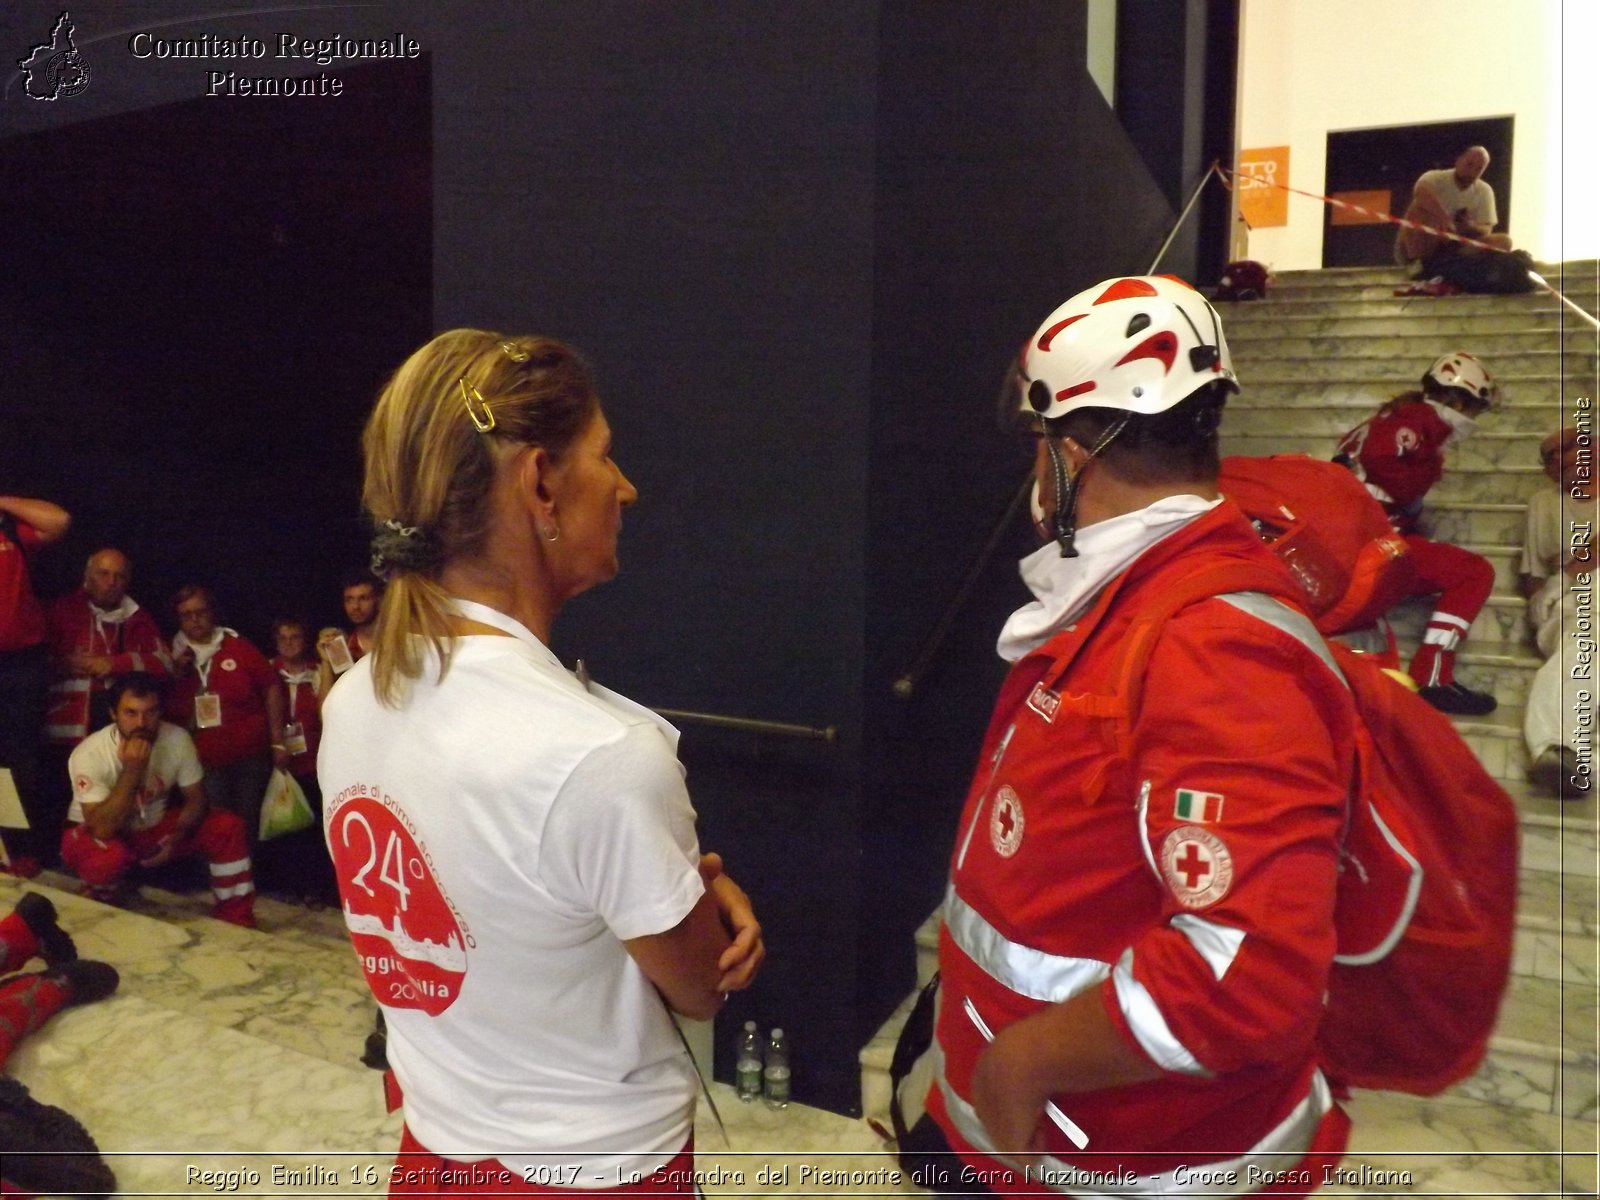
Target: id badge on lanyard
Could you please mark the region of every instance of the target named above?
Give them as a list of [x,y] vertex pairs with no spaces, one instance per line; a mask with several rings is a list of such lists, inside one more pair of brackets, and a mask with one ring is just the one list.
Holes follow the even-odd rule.
[[195,696],[194,709],[194,722],[197,731],[222,726],[222,709],[220,696],[209,689],[209,677],[215,662],[215,657],[207,661],[203,667],[196,665],[196,671],[202,690]]
[[285,727],[284,746],[286,753],[292,757],[305,754],[307,750],[307,743],[302,724],[296,721],[288,723]]

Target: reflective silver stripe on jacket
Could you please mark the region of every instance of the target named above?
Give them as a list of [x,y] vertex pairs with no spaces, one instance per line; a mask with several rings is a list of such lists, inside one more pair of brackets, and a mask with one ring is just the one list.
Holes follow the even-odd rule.
[[[1294,1165],[1289,1156],[1302,1156],[1309,1150],[1320,1123],[1334,1104],[1327,1083],[1319,1069],[1313,1073],[1308,1094],[1282,1122],[1242,1155],[1230,1160],[1185,1165],[1157,1175],[1141,1175],[1128,1185],[1111,1185],[1102,1177],[1112,1173],[1112,1166],[1081,1168],[1046,1154],[1034,1160],[1029,1178],[1051,1191],[1088,1200],[1108,1200],[1125,1197],[1246,1195],[1258,1191],[1260,1173],[1280,1172]],[[957,1094],[946,1077],[942,1052],[935,1041],[933,1062],[936,1080],[954,1128],[971,1147],[1021,1172],[1022,1165],[996,1151],[972,1106]],[[1072,1179],[1086,1175],[1092,1169],[1103,1175],[1088,1187],[1073,1186]],[[1216,1181],[1231,1172],[1235,1183],[1225,1184]],[[1258,1183],[1250,1182],[1254,1167]]]
[[1148,1056],[1163,1069],[1200,1078],[1211,1078],[1214,1074],[1203,1066],[1171,1030],[1159,1006],[1146,988],[1133,975],[1134,950],[1130,946],[1122,955],[1112,973],[1113,985],[1119,1007],[1131,1031]]
[[1342,683],[1346,682],[1323,637],[1309,618],[1278,600],[1262,593],[1250,592],[1224,593],[1217,598],[1293,637],[1318,656]]
[[1111,964],[1096,959],[1054,955],[1010,941],[959,896],[952,884],[947,889],[944,905],[944,921],[953,941],[981,970],[1012,992],[1040,1001],[1057,1002],[1069,999],[1106,979],[1111,973]]

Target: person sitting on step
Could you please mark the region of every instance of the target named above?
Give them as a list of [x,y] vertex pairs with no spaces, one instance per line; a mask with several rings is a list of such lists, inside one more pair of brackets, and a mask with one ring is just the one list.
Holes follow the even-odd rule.
[[1532,680],[1524,714],[1524,733],[1532,765],[1530,777],[1535,784],[1565,799],[1587,796],[1593,781],[1576,748],[1583,705],[1576,697],[1586,684],[1580,652],[1579,592],[1592,585],[1594,562],[1593,532],[1596,520],[1592,435],[1569,426],[1545,438],[1540,448],[1541,463],[1555,487],[1542,489],[1529,499],[1521,564],[1520,589],[1528,601],[1527,616],[1540,654],[1547,660]]
[[[26,893],[18,900],[11,914],[0,920],[0,974],[11,973],[36,956],[45,960],[45,969],[0,979],[0,1067],[4,1066],[17,1044],[60,1010],[111,996],[120,982],[116,969],[106,963],[79,959],[72,939],[58,926],[55,906],[41,893]],[[102,1196],[116,1192],[116,1180],[84,1126],[61,1108],[37,1101],[20,1081],[0,1074],[0,1191],[7,1195]]]
[[[135,672],[121,678],[109,691],[113,722],[81,742],[68,761],[74,795],[61,848],[62,864],[77,874],[97,899],[112,901],[135,864],[148,869],[188,856],[203,856],[208,863],[214,902],[213,917],[254,929],[255,884],[244,822],[237,814],[209,806],[202,785],[203,773],[193,740],[182,728],[162,720],[161,684],[151,675]],[[174,787],[183,796],[181,807],[170,803]]]
[[1486,715],[1498,707],[1493,695],[1465,687],[1454,679],[1455,655],[1493,589],[1494,568],[1487,559],[1457,546],[1428,539],[1418,529],[1425,494],[1443,475],[1445,446],[1470,435],[1478,427],[1476,418],[1494,405],[1499,391],[1483,362],[1461,350],[1438,358],[1422,376],[1421,389],[1399,393],[1341,439],[1333,460],[1349,467],[1383,506],[1397,532],[1405,538],[1416,573],[1415,595],[1438,595],[1420,645],[1407,669],[1424,699],[1442,711],[1457,715]]

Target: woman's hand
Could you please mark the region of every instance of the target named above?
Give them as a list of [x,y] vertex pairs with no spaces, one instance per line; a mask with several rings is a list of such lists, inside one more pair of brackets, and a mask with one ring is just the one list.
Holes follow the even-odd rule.
[[724,993],[746,989],[753,983],[765,955],[761,929],[748,896],[731,878],[722,873],[722,861],[719,854],[702,855],[699,868],[703,881],[715,900],[722,923],[733,940],[720,957],[718,967],[722,974],[718,989]]

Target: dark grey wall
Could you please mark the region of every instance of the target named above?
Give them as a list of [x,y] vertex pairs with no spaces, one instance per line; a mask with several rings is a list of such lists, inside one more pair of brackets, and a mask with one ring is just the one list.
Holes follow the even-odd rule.
[[[999,673],[991,645],[1001,617],[1020,597],[1013,564],[1028,535],[1012,529],[919,691],[908,704],[889,693],[1012,495],[1026,458],[994,432],[993,399],[1004,362],[1045,311],[1100,276],[1143,268],[1172,212],[1086,74],[1080,6],[1050,2],[777,4],[481,3],[465,8],[399,0],[368,8],[210,20],[163,33],[413,35],[427,56],[409,67],[316,67],[347,79],[346,98],[264,101],[200,97],[209,63],[133,61],[124,39],[157,19],[132,0],[74,11],[91,86],[54,103],[28,102],[13,84],[1,104],[0,203],[12,229],[51,230],[49,250],[0,290],[4,316],[33,313],[39,286],[70,287],[4,347],[0,418],[30,452],[0,482],[54,493],[105,523],[124,511],[76,458],[85,413],[96,414],[98,453],[119,483],[174,497],[135,549],[184,542],[194,456],[183,449],[181,413],[205,414],[238,469],[206,476],[240,533],[203,542],[206,569],[228,590],[297,589],[318,612],[333,564],[360,557],[353,437],[384,371],[434,329],[464,324],[562,335],[595,360],[622,463],[642,492],[624,531],[622,577],[573,603],[557,630],[557,650],[644,703],[836,727],[832,745],[688,728],[683,747],[707,848],[719,849],[759,902],[772,953],[760,984],[730,1004],[723,1036],[748,1015],[792,1031],[798,1099],[848,1111],[858,1103],[855,1051],[911,982],[910,930],[936,903],[954,816]],[[290,222],[310,245],[330,249],[363,231],[392,254],[345,256],[263,293],[264,267],[237,247],[274,232],[241,197],[266,188],[284,205],[334,186],[351,188],[341,219]],[[324,445],[313,520],[289,528],[256,454],[265,412]],[[155,154],[103,156],[126,128],[159,140],[198,121],[237,132],[236,145],[173,174]],[[332,106],[397,87],[423,106],[392,102],[389,133],[325,144]],[[155,307],[135,319],[127,297],[174,276],[167,248],[187,237],[210,267],[181,277],[191,302],[181,319]],[[133,236],[94,235],[98,278],[127,278],[113,307],[94,286],[73,293],[75,234],[121,213]],[[160,464],[118,458],[120,420],[180,431]],[[43,38],[58,11],[27,2],[0,15],[0,50]],[[231,181],[215,192],[220,221],[161,198],[210,176]],[[203,389],[144,350],[155,341],[205,362]],[[312,549],[316,569],[296,576],[263,543]],[[189,211],[182,238],[138,228]],[[96,326],[92,356],[74,331],[80,317]],[[40,174],[74,146],[71,170]]]

